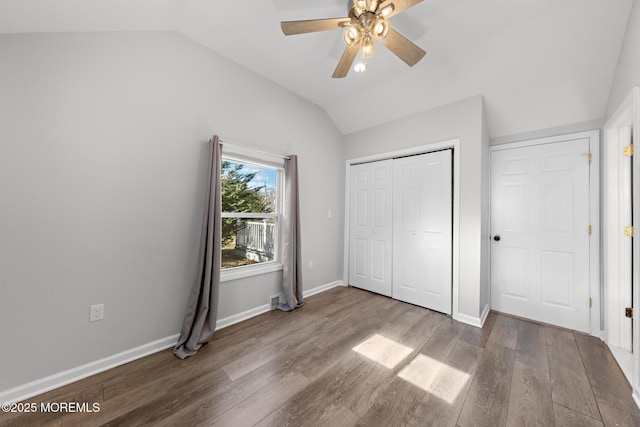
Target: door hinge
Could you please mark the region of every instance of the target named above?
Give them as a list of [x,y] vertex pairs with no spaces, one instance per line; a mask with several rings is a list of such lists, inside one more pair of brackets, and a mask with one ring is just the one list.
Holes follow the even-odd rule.
[[629,157],[634,155],[634,145],[627,145],[629,146],[625,146],[623,150],[623,153],[625,157]]
[[588,227],[588,234],[591,235],[592,233],[592,227],[590,224]]
[[633,318],[633,308],[631,307],[626,307],[625,310],[625,317],[629,318]]
[[634,235],[634,227],[632,226],[628,226],[624,228],[624,235],[627,237],[633,237]]
[[591,309],[592,305],[592,299],[590,296],[589,301],[589,306]]
[[590,164],[592,161],[592,154],[593,153],[589,152],[587,154],[587,159]]

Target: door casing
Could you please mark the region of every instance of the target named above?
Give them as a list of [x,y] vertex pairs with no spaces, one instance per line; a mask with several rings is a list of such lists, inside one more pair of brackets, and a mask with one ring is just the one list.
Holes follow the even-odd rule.
[[[459,312],[459,279],[460,257],[460,139],[452,139],[439,142],[356,158],[346,161],[346,175],[348,178],[351,165],[367,162],[371,162],[399,157],[426,153],[450,148],[453,149],[453,209],[452,274],[452,317],[456,320],[481,328],[487,315],[488,310],[478,319]],[[349,271],[349,220],[350,216],[349,207],[350,188],[349,179],[346,179],[345,198],[345,221],[343,277],[344,284],[348,283]]]
[[[620,129],[631,127],[632,133],[637,141],[640,134],[640,88],[635,87],[607,122],[605,126],[605,140],[604,149],[606,159],[612,159],[617,154],[618,146],[617,142],[610,132],[618,133]],[[632,322],[633,328],[633,351],[631,359],[631,373],[627,368],[625,373],[629,378],[632,388],[632,395],[636,403],[640,407],[640,314],[640,262],[640,240],[637,236],[639,231],[635,231],[633,242],[633,252],[635,256],[632,261],[634,273],[632,284],[634,314]],[[640,154],[636,152],[632,159],[634,172],[633,181],[634,194],[633,201],[633,222],[636,230],[640,229],[640,198],[638,194],[640,187]],[[604,173],[604,183],[607,193],[616,194],[619,190],[616,171],[611,169],[606,162]],[[608,235],[604,243],[605,260],[611,256],[615,257],[619,247],[619,235]],[[618,283],[605,274],[603,283],[605,295],[612,295],[618,293],[620,289]],[[604,305],[604,311],[605,331],[615,326],[617,322],[607,305]],[[614,216],[618,212],[609,210],[605,210],[603,221],[604,230],[611,225],[616,226]],[[606,333],[602,335],[609,345],[609,338]],[[615,349],[611,351],[616,355]]]

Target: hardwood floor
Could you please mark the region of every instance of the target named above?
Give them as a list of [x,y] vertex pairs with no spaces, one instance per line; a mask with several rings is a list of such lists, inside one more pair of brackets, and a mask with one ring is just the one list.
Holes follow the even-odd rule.
[[273,311],[216,332],[212,341],[194,357],[181,361],[167,350],[33,398],[28,402],[61,402],[100,403],[100,412],[0,414],[0,425],[37,426],[159,425],[274,426],[356,426],[640,426],[640,412],[631,397],[631,389],[607,347],[598,338],[514,318],[491,312],[482,330],[458,322],[438,313],[353,288],[338,287],[307,299],[305,306],[290,313]]

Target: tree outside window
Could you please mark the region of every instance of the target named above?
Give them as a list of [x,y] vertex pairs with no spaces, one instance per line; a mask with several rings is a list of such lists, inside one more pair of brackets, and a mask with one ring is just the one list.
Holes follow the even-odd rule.
[[277,261],[280,212],[279,206],[278,187],[280,179],[281,171],[276,168],[253,164],[236,160],[224,159],[221,166],[222,215],[223,226],[222,231],[222,269],[235,268],[261,263]]

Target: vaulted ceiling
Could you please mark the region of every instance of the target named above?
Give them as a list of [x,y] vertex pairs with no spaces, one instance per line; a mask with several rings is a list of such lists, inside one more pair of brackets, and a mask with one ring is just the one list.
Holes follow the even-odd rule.
[[347,0],[302,1],[298,0],[222,1],[204,0],[0,0],[0,33],[175,30],[324,108],[341,132],[345,134],[479,94],[484,95],[487,121],[492,137],[497,137],[603,118],[610,88],[633,0],[426,0],[391,19],[392,26],[428,52],[424,59],[411,69],[379,44],[365,73],[350,72],[345,79],[332,79],[331,75],[345,47],[340,30],[285,37],[280,30],[280,21],[340,17],[347,15]]

